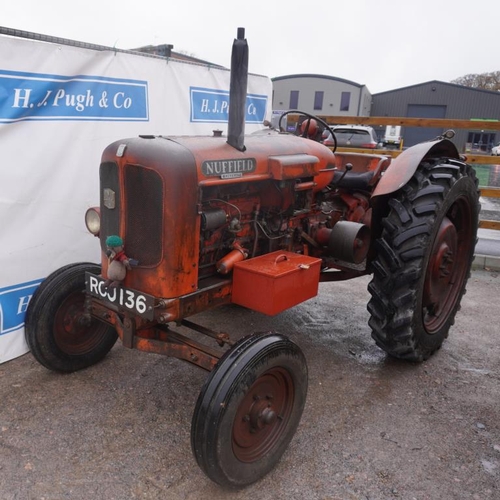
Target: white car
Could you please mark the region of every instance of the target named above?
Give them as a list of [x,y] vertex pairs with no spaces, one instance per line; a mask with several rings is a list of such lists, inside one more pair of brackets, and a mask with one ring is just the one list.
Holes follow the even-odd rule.
[[500,156],[500,143],[498,144],[492,148],[491,153],[492,156]]
[[[374,149],[380,146],[377,137],[375,130],[371,127],[358,125],[336,125],[330,127],[333,131],[339,147],[357,148]],[[329,129],[323,132],[323,144],[330,146],[335,144]]]

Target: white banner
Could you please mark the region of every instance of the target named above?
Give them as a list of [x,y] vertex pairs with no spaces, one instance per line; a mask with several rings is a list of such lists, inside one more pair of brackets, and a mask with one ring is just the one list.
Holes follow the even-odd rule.
[[[99,242],[85,229],[84,216],[87,207],[99,205],[98,174],[101,152],[112,141],[141,134],[168,135],[211,135],[215,128],[227,133],[229,71],[174,61],[110,51],[100,52],[74,47],[0,36],[0,139],[2,156],[0,171],[0,364],[28,351],[24,339],[24,316],[31,296],[45,276],[66,264],[81,261],[100,261]],[[246,133],[261,129],[263,120],[270,117],[272,84],[268,78],[249,75]],[[228,62],[231,49],[231,39],[228,44]]]

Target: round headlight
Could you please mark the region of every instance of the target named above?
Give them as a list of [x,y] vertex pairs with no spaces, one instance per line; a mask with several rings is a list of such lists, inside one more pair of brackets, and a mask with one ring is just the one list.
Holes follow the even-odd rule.
[[100,231],[100,209],[97,207],[87,209],[85,216],[85,223],[87,228],[93,235],[98,236]]

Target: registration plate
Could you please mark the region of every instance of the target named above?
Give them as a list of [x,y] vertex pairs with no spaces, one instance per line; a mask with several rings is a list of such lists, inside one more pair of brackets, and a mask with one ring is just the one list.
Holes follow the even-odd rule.
[[104,279],[87,272],[86,275],[86,291],[91,295],[120,308],[134,313],[146,319],[150,320],[154,319],[154,307],[155,299],[153,296],[120,286],[113,288],[106,288]]

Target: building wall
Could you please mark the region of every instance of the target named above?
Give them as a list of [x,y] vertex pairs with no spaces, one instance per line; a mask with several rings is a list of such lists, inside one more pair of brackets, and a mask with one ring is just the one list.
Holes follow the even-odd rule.
[[[418,116],[422,117],[432,117],[432,107],[445,107],[445,119],[489,119],[500,120],[500,93],[492,91],[471,88],[439,81],[431,81],[425,83],[381,93],[373,94],[372,99],[371,116],[415,117],[415,111],[418,107],[424,112],[428,110],[429,116]],[[487,133],[493,142],[497,144],[500,139],[500,133],[490,130],[469,129],[471,130],[457,129],[453,141],[461,152],[465,151],[471,134],[476,137],[485,138]],[[405,131],[403,128],[402,133],[405,146],[411,146],[411,143],[405,140]],[[429,140],[435,136],[435,128],[429,131]],[[488,152],[488,146],[482,152]]]
[[[273,78],[273,110],[286,110],[294,108],[316,115],[327,116],[370,116],[372,97],[366,86],[342,79],[324,75],[304,74],[302,75],[291,75]],[[315,92],[323,92],[323,100],[321,109],[315,109]],[[291,91],[298,91],[298,99],[297,106],[290,106]],[[342,98],[342,93],[349,93],[349,104],[348,109],[341,109],[341,105],[347,97]]]

